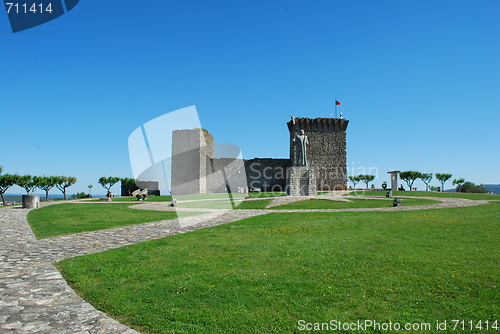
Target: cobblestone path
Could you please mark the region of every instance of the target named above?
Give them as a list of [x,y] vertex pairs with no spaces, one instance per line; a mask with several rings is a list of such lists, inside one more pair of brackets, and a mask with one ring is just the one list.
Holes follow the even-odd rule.
[[[364,211],[401,211],[477,205],[487,203],[487,201],[474,201],[462,199],[440,198],[433,198],[443,203],[414,207],[359,209],[306,210],[242,210],[176,209],[180,211],[202,211],[207,213],[180,220],[169,220],[51,238],[36,240],[26,220],[26,216],[29,210],[16,207],[0,208],[0,333],[35,333],[60,334],[91,333],[108,334],[123,333],[127,334],[138,333],[102,313],[79,297],[68,285],[52,263],[66,258],[93,253],[162,237],[226,223],[267,213],[292,212],[341,212]],[[164,202],[150,202],[133,206],[134,208],[156,210],[173,210]]]

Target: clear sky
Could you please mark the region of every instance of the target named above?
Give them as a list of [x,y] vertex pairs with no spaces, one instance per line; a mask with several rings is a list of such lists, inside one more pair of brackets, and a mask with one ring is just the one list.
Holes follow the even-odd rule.
[[[286,123],[291,117],[331,117],[335,98],[343,103],[337,108],[350,122],[347,131],[348,168],[351,175],[365,171],[378,174],[375,185],[389,179],[387,172],[394,169],[450,173],[476,183],[500,183],[500,126],[500,0],[464,0],[324,1],[281,0],[251,1],[82,0],[72,11],[50,22],[22,32],[12,33],[5,12],[0,12],[0,161],[6,173],[76,176],[79,182],[68,189],[69,194],[87,190],[87,184],[94,184],[93,193],[105,193],[97,181],[100,176],[132,177],[126,142],[132,131],[149,120],[175,110],[193,105],[197,108],[202,126],[214,135],[216,142],[228,142],[241,146],[244,158],[288,156],[289,138]],[[14,187],[8,193],[24,193],[22,189]],[[423,182],[414,185],[423,190]]]

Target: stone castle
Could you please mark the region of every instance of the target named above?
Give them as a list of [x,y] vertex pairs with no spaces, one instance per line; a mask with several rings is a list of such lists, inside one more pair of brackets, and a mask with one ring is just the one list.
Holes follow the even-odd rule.
[[[171,192],[175,195],[224,192],[230,188],[232,192],[236,192],[236,188],[246,188],[263,191],[285,191],[287,169],[292,166],[296,152],[294,145],[290,144],[290,158],[285,159],[265,158],[256,158],[249,160],[243,160],[238,148],[234,145],[226,144],[214,144],[214,138],[208,131],[201,129],[191,129],[173,131],[172,142],[172,167]],[[292,117],[287,124],[290,135],[290,142],[298,134],[300,130],[304,130],[309,139],[309,144],[307,148],[308,164],[315,169],[317,191],[347,189],[346,139],[346,131],[348,124],[348,120],[337,118],[317,118],[313,119]]]

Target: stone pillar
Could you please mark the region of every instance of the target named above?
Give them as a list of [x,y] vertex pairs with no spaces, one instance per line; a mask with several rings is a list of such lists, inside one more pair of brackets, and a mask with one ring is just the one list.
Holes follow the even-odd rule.
[[287,195],[292,196],[316,196],[316,176],[315,171],[313,167],[298,166],[296,167],[291,167],[287,169],[287,186],[286,184]]
[[399,175],[400,171],[391,171],[387,173],[391,174],[390,175],[391,181],[391,190],[393,191],[397,191],[398,189],[398,173]]
[[38,195],[22,195],[22,208],[32,209],[39,208],[40,206],[40,196]]

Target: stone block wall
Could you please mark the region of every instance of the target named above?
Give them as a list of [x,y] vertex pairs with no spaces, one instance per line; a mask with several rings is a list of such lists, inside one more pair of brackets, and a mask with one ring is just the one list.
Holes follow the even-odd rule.
[[222,193],[227,192],[238,193],[238,188],[240,189],[247,187],[247,181],[245,177],[245,171],[244,160],[231,158],[212,158],[207,160],[207,193]]
[[[313,119],[292,117],[291,121],[287,123],[290,134],[290,142],[298,134],[300,130],[304,130],[308,138],[307,154],[308,166],[315,168],[318,190],[329,190],[346,189],[347,185],[346,135],[346,131],[348,124],[348,120],[335,118],[317,118]],[[295,147],[291,142],[290,147],[290,158],[292,162],[295,161]]]

